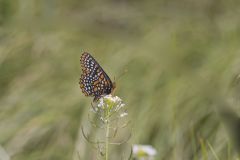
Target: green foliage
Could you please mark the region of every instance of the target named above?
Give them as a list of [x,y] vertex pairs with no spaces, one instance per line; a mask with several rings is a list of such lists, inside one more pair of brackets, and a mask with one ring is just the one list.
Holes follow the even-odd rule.
[[[217,0],[201,1],[178,0],[168,1],[164,0],[156,1],[116,1],[112,0],[104,1],[83,1],[72,0],[68,1],[46,0],[41,1],[33,0],[16,1],[0,0],[0,145],[4,147],[13,160],[59,159],[95,159],[96,151],[82,138],[80,126],[86,121],[89,108],[92,99],[84,97],[80,90],[78,83],[80,72],[79,58],[82,51],[88,51],[97,59],[111,78],[116,77],[117,89],[116,94],[122,98],[128,107],[130,118],[133,124],[133,135],[130,143],[151,144],[158,150],[157,159],[192,159],[196,160],[205,159],[233,160],[238,156],[232,143],[230,134],[228,134],[228,123],[221,123],[226,117],[222,118],[222,111],[219,115],[219,106],[223,106],[234,111],[238,123],[239,107],[239,87],[240,61],[239,44],[240,36],[239,2],[235,0],[229,1]],[[129,70],[121,79],[117,78],[125,69]],[[123,148],[119,147],[119,153],[113,153],[119,158],[119,154]],[[90,134],[95,134],[93,129]]]

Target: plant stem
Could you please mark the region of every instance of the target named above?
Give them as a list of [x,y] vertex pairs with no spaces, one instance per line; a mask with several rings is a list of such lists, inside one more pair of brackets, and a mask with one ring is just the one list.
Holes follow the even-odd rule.
[[109,152],[108,154],[109,150],[109,131],[110,127],[109,118],[109,110],[107,107],[106,121],[106,128],[105,143],[105,160],[108,160],[108,156]]

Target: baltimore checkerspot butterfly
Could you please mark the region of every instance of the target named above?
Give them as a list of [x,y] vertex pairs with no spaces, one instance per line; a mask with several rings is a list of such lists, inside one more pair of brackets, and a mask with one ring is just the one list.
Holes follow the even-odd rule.
[[81,55],[80,61],[82,69],[82,73],[81,75],[79,84],[82,91],[85,95],[86,96],[90,96],[94,97],[94,101],[98,100],[101,96],[107,95],[112,93],[115,88],[115,83],[111,81],[111,80],[109,77],[98,63],[89,53],[85,52]]

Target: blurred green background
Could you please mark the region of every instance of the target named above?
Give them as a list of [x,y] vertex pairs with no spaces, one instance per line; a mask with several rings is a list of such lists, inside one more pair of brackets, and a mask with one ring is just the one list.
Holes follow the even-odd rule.
[[[155,159],[164,160],[235,160],[238,156],[237,152],[239,145],[237,139],[240,134],[239,106],[240,90],[239,76],[240,70],[240,1],[234,0],[225,1],[221,0],[171,0],[148,1],[144,0],[106,0],[102,1],[74,0],[63,1],[59,0],[0,0],[0,150],[3,158],[3,152],[7,152],[12,160],[60,160],[79,159],[83,160],[94,159],[96,152],[86,141],[82,136],[80,127],[86,120],[92,98],[85,97],[80,90],[78,83],[81,71],[79,61],[80,56],[83,51],[88,51],[94,56],[112,79],[119,76],[125,70],[129,71],[117,81],[117,95],[123,99],[127,106],[133,135],[128,144],[151,144],[159,151]],[[121,148],[118,153],[113,154],[121,155]]]

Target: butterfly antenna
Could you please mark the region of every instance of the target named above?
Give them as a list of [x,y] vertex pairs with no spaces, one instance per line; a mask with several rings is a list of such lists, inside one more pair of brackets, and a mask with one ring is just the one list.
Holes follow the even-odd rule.
[[126,68],[118,77],[117,79],[114,75],[113,88],[112,94],[113,96],[116,91],[116,81],[118,80],[119,82],[119,79],[125,75],[128,71]]

